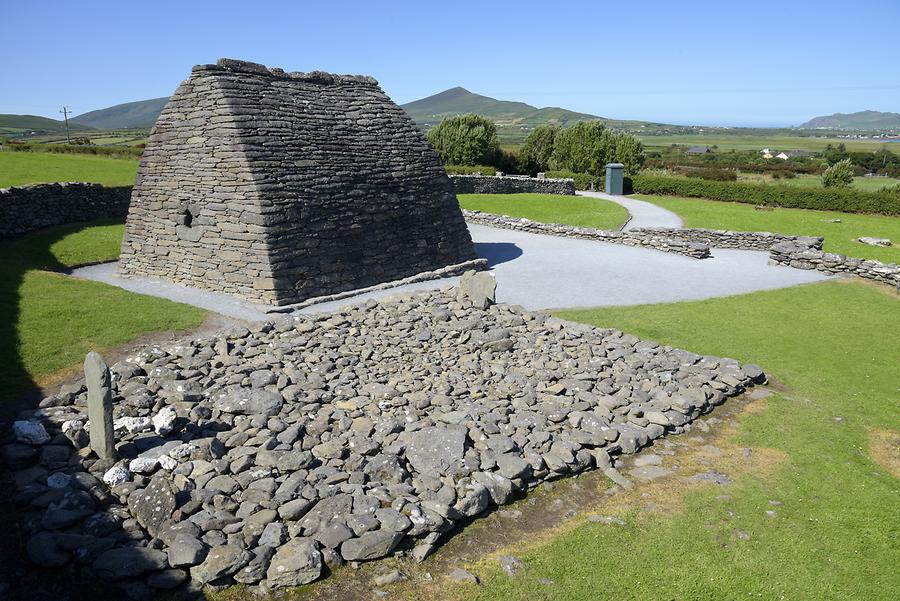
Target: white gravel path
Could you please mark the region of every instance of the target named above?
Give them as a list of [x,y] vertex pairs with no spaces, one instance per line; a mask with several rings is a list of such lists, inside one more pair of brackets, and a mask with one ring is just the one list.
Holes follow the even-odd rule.
[[577,191],[577,195],[607,200],[617,204],[627,209],[631,216],[630,220],[624,225],[624,230],[639,228],[655,227],[678,228],[682,227],[683,223],[680,217],[676,214],[646,201],[624,196],[611,195],[601,192]]
[[[572,239],[469,225],[479,255],[488,259],[498,282],[498,301],[521,305],[532,310],[553,308],[609,306],[672,302],[718,297],[821,281],[828,278],[818,272],[768,265],[768,253],[715,249],[713,258],[698,260],[664,252],[584,240]],[[115,262],[75,269],[72,276],[108,283],[132,291],[191,304],[232,317],[249,321],[265,319],[264,307],[226,295],[147,278],[119,278]],[[459,278],[446,278],[371,293],[305,308],[302,313],[331,310],[352,302],[361,302],[369,298],[382,298],[398,292],[436,288],[457,282]]]

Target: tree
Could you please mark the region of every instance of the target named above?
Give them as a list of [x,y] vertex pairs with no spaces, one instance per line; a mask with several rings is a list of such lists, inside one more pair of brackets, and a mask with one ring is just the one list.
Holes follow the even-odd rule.
[[435,148],[445,164],[454,165],[490,165],[494,163],[499,152],[499,143],[495,124],[483,116],[471,114],[443,119],[440,124],[428,131],[427,138]]
[[851,160],[849,159],[844,159],[827,168],[824,173],[822,179],[824,188],[844,188],[848,187],[852,184],[854,175]]
[[615,161],[622,163],[625,167],[625,174],[629,176],[634,176],[640,170],[644,163],[645,158],[642,143],[637,137],[626,133],[620,133],[616,135],[615,157]]
[[616,144],[615,135],[611,132],[599,121],[587,121],[578,123],[571,127],[563,129],[557,133],[550,163],[553,168],[598,176],[602,175],[606,164],[614,160]]
[[534,129],[528,136],[520,152],[519,156],[521,169],[527,173],[533,174],[550,169],[550,162],[556,137],[561,128],[557,125],[541,125]]

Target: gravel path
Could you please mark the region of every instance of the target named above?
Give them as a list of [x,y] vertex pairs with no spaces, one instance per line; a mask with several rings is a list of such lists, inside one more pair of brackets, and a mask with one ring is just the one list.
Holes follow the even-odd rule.
[[[553,308],[629,305],[704,299],[821,281],[828,278],[818,272],[768,265],[768,253],[715,249],[713,258],[698,260],[663,252],[591,241],[541,235],[469,225],[478,254],[488,259],[498,281],[498,301],[519,304],[531,310]],[[233,317],[250,321],[266,319],[263,307],[225,295],[145,278],[124,279],[117,276],[115,262],[76,269],[73,276],[108,283],[133,291],[191,304]],[[360,302],[369,298],[382,298],[398,292],[437,288],[458,282],[458,278],[446,278],[371,293],[305,308],[303,313],[332,310],[352,302]]]
[[646,228],[653,227],[679,228],[683,226],[683,222],[677,214],[648,202],[624,196],[609,195],[601,192],[579,191],[577,195],[607,200],[617,204],[627,209],[632,217],[622,229]]

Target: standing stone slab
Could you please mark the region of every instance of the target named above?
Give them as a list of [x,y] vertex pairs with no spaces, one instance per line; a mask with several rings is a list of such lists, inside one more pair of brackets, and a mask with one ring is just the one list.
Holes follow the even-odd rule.
[[86,384],[88,391],[88,415],[90,423],[90,448],[102,459],[115,459],[115,449],[111,381],[109,368],[98,353],[92,351],[87,354],[84,364],[84,369]]
[[133,192],[119,264],[122,275],[150,276],[231,294],[257,302],[282,305],[385,283],[476,260],[474,248],[450,181],[435,150],[409,116],[369,77],[321,73],[291,73],[253,63],[222,58],[216,65],[199,65],[173,94],[155,124],[142,158]]

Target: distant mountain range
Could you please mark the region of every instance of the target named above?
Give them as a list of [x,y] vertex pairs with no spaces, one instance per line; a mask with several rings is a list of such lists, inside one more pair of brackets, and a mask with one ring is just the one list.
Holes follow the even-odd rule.
[[[601,119],[597,116],[554,107],[538,108],[522,102],[504,101],[473,93],[461,87],[455,87],[429,97],[406,104],[402,106],[416,123],[427,128],[438,123],[445,117],[470,113],[477,113],[489,117],[502,127],[512,127],[519,126],[529,128],[548,123],[564,125],[586,120]],[[106,129],[151,128],[169,98],[162,97],[153,99],[126,103],[85,113],[69,119],[70,127]],[[6,115],[10,127],[31,130],[41,133],[53,133],[65,130],[62,121],[41,117]]]
[[867,110],[848,114],[838,113],[828,116],[816,117],[798,126],[802,129],[814,129],[818,128],[829,129],[872,130],[881,130],[900,129],[900,113]]
[[[689,133],[693,126],[675,126],[652,122],[614,120],[557,107],[538,108],[523,102],[500,100],[468,91],[461,87],[455,87],[425,98],[401,105],[417,124],[426,129],[440,122],[443,118],[470,113],[482,114],[497,123],[502,138],[511,141],[521,141],[530,129],[545,124],[571,125],[580,121],[601,120],[613,128],[645,134],[656,133]],[[167,102],[167,96],[153,99],[121,104],[85,113],[69,119],[70,131],[86,131],[92,129],[150,129]],[[862,111],[854,113],[816,117],[797,127],[803,129],[870,130],[900,130],[900,113]],[[0,134],[13,135],[32,134],[53,134],[65,132],[65,126],[61,120],[29,115],[0,115]]]
[[418,124],[428,126],[438,124],[443,118],[470,113],[474,113],[486,116],[502,126],[535,126],[543,124],[557,124],[562,125],[571,124],[581,121],[602,119],[597,116],[556,107],[538,108],[525,103],[499,100],[471,92],[461,87],[455,87],[439,93],[401,106]]
[[[18,135],[30,132],[51,133],[65,133],[65,125],[63,121],[40,116],[28,115],[0,114],[0,134],[14,135]],[[70,132],[84,131],[93,128],[80,124],[74,124],[71,119],[69,124]]]
[[151,128],[155,122],[168,100],[168,96],[148,100],[125,103],[85,113],[70,119],[70,123],[76,123],[100,129]]

